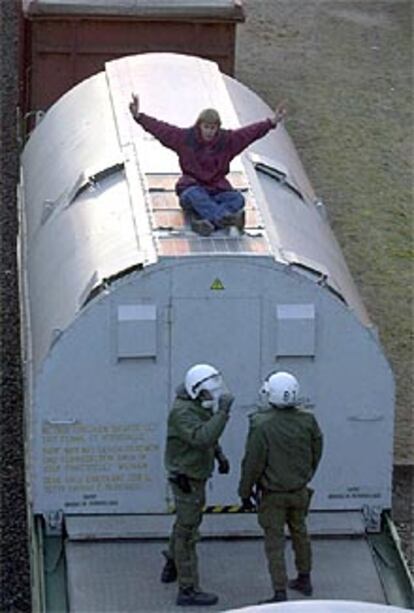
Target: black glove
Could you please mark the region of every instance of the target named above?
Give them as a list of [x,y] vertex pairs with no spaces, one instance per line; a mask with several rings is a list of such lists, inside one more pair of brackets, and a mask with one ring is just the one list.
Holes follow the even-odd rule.
[[229,461],[225,455],[223,454],[222,454],[217,457],[218,467],[218,472],[221,474],[229,474],[230,470],[230,465]]
[[224,393],[220,395],[218,402],[218,410],[222,410],[228,414],[230,411],[231,405],[232,405],[234,401],[234,397],[232,394],[228,393]]
[[242,498],[242,506],[241,510],[244,512],[249,512],[256,511],[256,505],[254,499],[250,496],[246,498]]

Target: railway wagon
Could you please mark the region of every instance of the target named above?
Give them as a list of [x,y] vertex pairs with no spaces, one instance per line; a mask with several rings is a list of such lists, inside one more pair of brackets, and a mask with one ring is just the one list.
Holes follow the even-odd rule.
[[[367,590],[355,584],[345,596],[382,603],[385,597],[368,551],[367,532],[381,534],[381,517],[391,506],[394,394],[393,375],[328,222],[325,208],[314,192],[285,128],[281,125],[232,161],[229,179],[246,198],[246,231],[240,236],[221,230],[206,238],[192,233],[173,190],[180,173],[176,156],[133,122],[128,109],[131,92],[139,92],[142,111],[179,126],[191,126],[202,107],[219,108],[224,127],[234,128],[272,115],[271,109],[247,87],[220,72],[216,64],[200,58],[167,53],[147,53],[107,62],[105,70],[74,87],[50,108],[32,134],[22,154],[19,190],[20,222],[19,250],[20,258],[30,514],[33,520],[35,580],[44,607],[61,606],[67,610],[135,610],[131,593],[139,587],[136,579],[120,589],[119,583],[137,563],[142,581],[151,582],[146,573],[160,562],[149,539],[166,538],[172,521],[172,497],[162,462],[167,418],[176,387],[192,363],[211,362],[222,372],[237,401],[221,443],[233,466],[229,476],[215,475],[209,483],[204,536],[239,538],[258,535],[254,514],[239,513],[237,487],[249,415],[256,407],[259,386],[269,371],[288,370],[300,380],[304,404],[316,414],[325,436],[324,456],[313,484],[316,490],[310,514],[311,533],[326,536],[354,537],[349,559],[335,542],[336,557],[358,578],[361,570],[349,563],[354,554],[373,574]],[[99,568],[94,547],[108,547],[102,555],[117,561],[118,589],[101,590],[94,581],[93,567]],[[162,594],[140,590],[141,610],[163,610]],[[249,604],[248,595],[237,589],[227,606]],[[209,540],[205,546],[221,552],[222,541]],[[325,596],[342,597],[330,586]],[[254,539],[238,546],[257,547]],[[97,582],[108,576],[97,570]],[[219,555],[224,565],[229,549]],[[128,556],[144,555],[139,563]],[[44,572],[51,563],[55,572]]]

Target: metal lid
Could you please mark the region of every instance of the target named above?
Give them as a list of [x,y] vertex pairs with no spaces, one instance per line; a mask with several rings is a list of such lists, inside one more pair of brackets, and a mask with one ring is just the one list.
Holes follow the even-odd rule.
[[130,17],[142,19],[166,19],[171,20],[184,18],[198,19],[244,21],[244,15],[242,5],[242,0],[22,0],[24,13],[28,16],[44,16],[61,15],[74,16],[78,15],[99,16],[115,16]]

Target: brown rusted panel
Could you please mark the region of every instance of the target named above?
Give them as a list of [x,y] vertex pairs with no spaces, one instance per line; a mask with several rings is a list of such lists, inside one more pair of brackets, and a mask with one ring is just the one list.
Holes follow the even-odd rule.
[[248,184],[245,176],[244,173],[238,172],[231,172],[228,176],[228,178],[233,187],[239,189],[243,190],[248,188]]
[[[177,196],[170,193],[151,193],[151,201],[154,218],[155,227],[160,228],[182,228],[186,223],[185,216],[180,208]],[[262,223],[259,219],[256,208],[252,208],[251,200],[246,205],[246,228],[256,229],[262,227]]]
[[256,208],[252,198],[252,196],[250,192],[246,192],[242,190],[243,195],[245,199],[245,209],[247,210],[254,209]]
[[246,215],[245,226],[247,228],[258,228],[263,226],[260,222],[259,224],[258,218],[257,211],[253,209],[246,209],[245,214]]
[[152,192],[151,194],[152,208],[158,210],[181,210],[180,207],[177,195],[172,192]]
[[[146,177],[147,183],[150,191],[175,191],[175,185],[180,175],[160,174],[147,174]],[[244,191],[248,189],[248,184],[244,173],[238,172],[231,172],[228,176],[229,181],[234,188]]]
[[158,210],[153,212],[154,222],[154,227],[158,229],[182,229],[186,224],[186,220],[183,211],[168,211]]
[[86,78],[104,69],[105,62],[122,56],[148,52],[171,52],[194,55],[217,62],[221,71],[230,75],[234,74],[235,22],[227,21],[182,21],[121,19],[117,17],[97,18],[61,15],[59,19],[46,15],[38,15],[26,20],[26,45],[25,64],[22,68],[28,90],[26,112],[30,110],[45,110],[70,88]]
[[247,253],[259,255],[264,255],[269,253],[269,248],[266,240],[261,236],[253,237],[245,235],[236,239],[217,237],[210,237],[185,237],[175,238],[165,237],[158,239],[158,252],[160,256],[180,256],[193,254],[210,253]]
[[192,251],[190,243],[187,239],[160,239],[159,244],[159,256],[180,256],[190,254]]
[[147,174],[146,177],[147,183],[150,190],[151,191],[161,190],[172,191],[174,192],[176,183],[180,175],[160,174]]
[[[186,222],[185,217],[180,207],[178,197],[174,192],[161,190],[162,191],[152,191],[150,188],[151,200],[151,205],[154,215],[155,226],[159,228],[181,228]],[[245,224],[247,228],[259,228],[263,226],[259,219],[258,215],[251,198],[250,193],[244,193],[246,201],[245,209],[246,211],[246,222]],[[158,177],[157,188],[160,183],[160,176],[164,179],[171,179],[171,177],[160,175],[147,175],[147,179],[150,179],[150,183],[154,182],[154,177]]]
[[261,254],[265,254],[269,252],[269,248],[267,243],[263,237],[256,237],[252,239],[251,240],[250,246],[250,250],[252,253]]

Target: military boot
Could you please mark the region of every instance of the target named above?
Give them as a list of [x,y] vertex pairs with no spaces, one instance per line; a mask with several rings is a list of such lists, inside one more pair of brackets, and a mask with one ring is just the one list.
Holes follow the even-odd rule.
[[278,602],[283,602],[288,600],[286,590],[275,590],[274,595],[272,598],[265,600],[259,602],[258,604],[264,604]]
[[313,592],[313,588],[311,582],[310,573],[300,573],[299,571],[297,578],[289,581],[287,586],[291,589],[298,591],[307,596],[311,596]]
[[218,596],[210,593],[206,593],[192,587],[186,588],[180,588],[178,594],[176,602],[177,606],[210,606],[216,604],[218,601]]
[[166,562],[162,570],[161,577],[161,582],[166,583],[174,582],[177,578],[177,569],[175,563],[173,559],[167,551],[162,551],[162,553],[166,559]]

